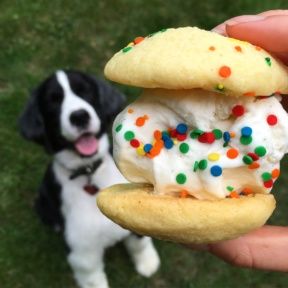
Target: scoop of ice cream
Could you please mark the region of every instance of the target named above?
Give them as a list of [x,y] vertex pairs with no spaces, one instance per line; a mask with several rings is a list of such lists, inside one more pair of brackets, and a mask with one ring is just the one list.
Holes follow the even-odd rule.
[[141,97],[119,114],[114,123],[114,156],[116,163],[124,176],[131,182],[153,184],[155,193],[162,194],[178,193],[189,194],[199,199],[212,199],[229,197],[239,197],[239,194],[260,193],[269,193],[273,186],[274,182],[279,175],[279,162],[288,149],[288,116],[279,102],[280,98],[276,96],[266,97],[229,97],[200,89],[186,90],[146,89]]

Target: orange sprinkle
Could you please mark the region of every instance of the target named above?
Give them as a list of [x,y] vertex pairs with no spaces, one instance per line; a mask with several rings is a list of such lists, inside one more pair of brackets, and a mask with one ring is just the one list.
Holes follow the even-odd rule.
[[258,162],[254,162],[252,163],[247,167],[250,169],[257,169],[261,166],[260,165]]
[[153,158],[158,155],[159,155],[161,151],[162,150],[154,146],[147,155],[149,158]]
[[239,154],[238,150],[234,148],[230,148],[226,153],[227,157],[231,159],[233,159],[237,158],[237,157]]
[[179,193],[180,198],[187,198],[189,194],[187,190],[183,189],[179,192]]
[[128,111],[128,113],[132,114],[134,111],[132,108],[129,108]]
[[211,51],[215,51],[217,49],[213,46],[210,46],[209,49]]
[[242,52],[242,50],[241,46],[236,46],[234,47],[237,52]]
[[257,46],[255,46],[255,48],[257,51],[261,51],[263,49],[261,47]]
[[248,195],[253,193],[253,190],[250,188],[249,187],[245,187],[242,191],[243,194]]
[[280,170],[276,168],[272,171],[271,175],[272,173],[272,178],[274,179],[279,177],[280,175]]
[[232,71],[231,73],[231,68],[227,66],[222,66],[218,71],[218,73],[221,77],[226,78],[227,78],[231,75]]
[[142,37],[136,37],[133,42],[135,43],[133,44],[138,44],[144,40],[146,38]]
[[243,96],[248,96],[252,97],[256,96],[256,93],[252,91],[249,91],[245,93],[244,92]]
[[148,116],[146,115],[142,116],[144,117],[139,117],[137,118],[135,124],[137,125],[135,126],[142,127],[144,125],[146,120],[148,120]]
[[157,140],[161,140],[162,138],[162,134],[160,130],[155,130],[154,133],[154,138]]
[[274,94],[279,95],[283,94],[280,92],[282,91],[277,90],[279,91],[275,91]]
[[229,133],[231,138],[234,138],[236,135],[237,134],[233,131],[230,131]]
[[232,191],[229,195],[230,198],[239,198],[239,194],[235,191]]
[[158,149],[162,149],[164,146],[164,141],[162,140],[156,140],[155,145],[154,143],[154,147]]

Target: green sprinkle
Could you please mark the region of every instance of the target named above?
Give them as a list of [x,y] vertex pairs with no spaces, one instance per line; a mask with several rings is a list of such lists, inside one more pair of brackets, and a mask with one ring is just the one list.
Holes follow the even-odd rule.
[[245,164],[249,165],[253,163],[253,161],[252,157],[251,157],[247,155],[243,156],[242,160]]
[[196,139],[197,138],[205,132],[197,128],[193,130],[190,134],[190,136],[192,139]]
[[261,176],[264,182],[268,181],[272,179],[272,177],[271,173],[267,172],[264,172]]
[[207,168],[208,162],[208,161],[204,159],[200,161],[198,166],[200,170],[205,170]]
[[125,140],[130,141],[133,139],[134,139],[135,135],[134,132],[130,131],[126,131],[128,132],[125,132],[124,136]]
[[176,182],[179,184],[184,184],[186,182],[187,178],[185,174],[183,173],[179,173],[176,177]]
[[119,124],[115,129],[115,130],[117,133],[122,129],[123,125],[121,124]]
[[265,147],[263,146],[257,146],[254,151],[259,157],[263,157],[266,153],[267,152]]
[[189,145],[186,143],[181,143],[179,147],[180,152],[184,154],[186,154],[189,150]]
[[267,65],[271,67],[272,63],[271,64],[271,59],[268,57],[266,57],[265,60],[267,64]]
[[199,166],[199,162],[197,161],[195,161],[193,168],[193,172],[196,172],[198,170]]
[[231,186],[227,186],[226,189],[231,192],[235,189]]
[[223,135],[222,131],[219,129],[215,129],[212,131],[216,139],[221,139]]
[[125,53],[131,50],[133,48],[130,46],[128,46],[124,48],[123,47],[122,52]]
[[224,142],[223,147],[226,147],[230,144],[228,142]]
[[253,138],[250,136],[241,136],[240,139],[240,143],[243,145],[248,145],[252,142]]

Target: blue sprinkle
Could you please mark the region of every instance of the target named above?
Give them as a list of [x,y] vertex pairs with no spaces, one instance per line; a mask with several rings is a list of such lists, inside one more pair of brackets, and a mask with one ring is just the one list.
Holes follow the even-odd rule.
[[210,173],[213,175],[211,176],[217,177],[221,175],[222,175],[222,168],[220,166],[216,165],[212,166],[210,169]]
[[230,141],[231,137],[229,132],[227,131],[226,130],[223,134],[224,143],[225,141],[226,143]]
[[166,149],[171,149],[174,145],[173,141],[169,138],[168,139],[164,141],[164,145]]
[[176,130],[179,134],[185,134],[187,132],[188,128],[188,127],[185,123],[181,123],[177,125]]
[[252,128],[251,128],[247,126],[246,126],[242,128],[241,131],[242,136],[248,137],[252,135]]
[[167,139],[170,139],[170,136],[168,132],[167,131],[163,131],[162,134],[162,138],[165,142]]
[[151,150],[153,146],[150,144],[145,144],[143,148],[143,150],[147,153],[151,151],[149,150]]

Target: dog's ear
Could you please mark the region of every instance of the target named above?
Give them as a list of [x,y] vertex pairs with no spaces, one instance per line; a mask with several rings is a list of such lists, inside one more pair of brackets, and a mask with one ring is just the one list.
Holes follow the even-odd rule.
[[24,110],[19,118],[19,124],[20,132],[25,139],[30,140],[42,145],[44,144],[45,133],[45,129],[43,119],[40,111],[38,102],[37,100],[39,92],[39,89],[37,89],[32,92]]
[[101,80],[94,78],[94,81],[96,81],[98,88],[100,101],[101,109],[105,118],[105,119],[108,123],[112,122],[117,114],[123,109],[126,102],[126,97],[115,88],[107,82],[103,80]]

